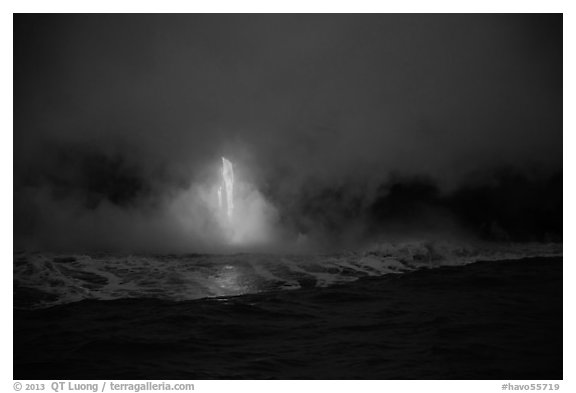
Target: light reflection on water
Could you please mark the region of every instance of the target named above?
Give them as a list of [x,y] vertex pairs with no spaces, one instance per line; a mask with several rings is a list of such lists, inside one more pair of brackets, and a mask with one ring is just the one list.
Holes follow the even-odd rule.
[[250,285],[250,282],[239,267],[227,264],[221,267],[212,278],[213,278],[217,292],[221,292],[216,296],[231,296],[240,295],[256,291],[255,285]]
[[64,255],[33,253],[22,253],[15,256],[13,271],[15,292],[19,307],[27,309],[44,308],[88,299],[111,300],[130,298],[153,298],[182,301],[213,297],[222,297],[314,286],[323,287],[352,281],[362,277],[404,273],[424,268],[465,265],[477,261],[518,259],[530,256],[562,256],[562,245],[548,244],[491,246],[486,248],[467,248],[460,244],[409,243],[394,245],[383,245],[375,251],[318,256],[265,256],[253,254],[176,256]]

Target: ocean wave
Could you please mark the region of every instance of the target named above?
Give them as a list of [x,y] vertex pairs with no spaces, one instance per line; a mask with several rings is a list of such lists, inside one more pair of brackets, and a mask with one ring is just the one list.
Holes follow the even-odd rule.
[[84,255],[78,254],[70,255],[35,253],[19,253],[14,255],[14,307],[28,309],[44,308],[88,299],[111,300],[126,298],[154,298],[178,301],[212,297],[235,296],[253,293],[311,287],[323,287],[356,280],[362,277],[404,273],[420,269],[464,265],[480,261],[520,259],[529,257],[562,255],[562,244],[487,244],[483,245],[448,242],[415,241],[376,244],[359,251],[338,254],[314,255],[233,254],[227,255],[112,255],[104,254]]

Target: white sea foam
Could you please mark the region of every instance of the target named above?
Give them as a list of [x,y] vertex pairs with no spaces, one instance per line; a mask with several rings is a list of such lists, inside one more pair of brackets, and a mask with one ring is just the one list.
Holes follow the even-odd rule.
[[405,273],[417,269],[464,265],[478,261],[505,260],[539,256],[562,256],[562,244],[496,244],[475,245],[445,242],[414,241],[410,242],[376,244],[361,251],[335,255],[261,255],[251,254],[227,255],[155,256],[16,254],[14,262],[14,275],[16,298],[21,292],[32,293],[28,302],[15,302],[16,307],[35,308],[46,307],[89,299],[110,300],[126,298],[158,298],[178,301],[220,296],[231,296],[275,290],[295,289],[312,286],[321,287],[357,280],[362,277]]

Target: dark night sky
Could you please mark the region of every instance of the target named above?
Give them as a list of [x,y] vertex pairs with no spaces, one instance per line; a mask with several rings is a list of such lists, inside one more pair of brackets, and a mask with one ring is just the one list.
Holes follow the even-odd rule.
[[206,246],[210,241],[174,227],[165,211],[171,200],[210,176],[210,167],[222,154],[231,158],[278,212],[276,224],[287,234],[306,233],[324,244],[352,242],[380,234],[391,237],[417,233],[455,233],[495,240],[560,240],[562,232],[562,15],[374,15],[15,15],[14,20],[14,144],[15,246],[40,248],[135,247],[143,243],[183,249]]

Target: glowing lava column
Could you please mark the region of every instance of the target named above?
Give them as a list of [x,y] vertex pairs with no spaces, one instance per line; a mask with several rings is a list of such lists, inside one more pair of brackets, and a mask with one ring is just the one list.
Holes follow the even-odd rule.
[[231,222],[232,220],[234,205],[233,201],[234,197],[233,193],[234,191],[234,176],[232,163],[228,160],[226,158],[222,157],[223,164],[222,171],[226,195],[226,204],[228,220]]

